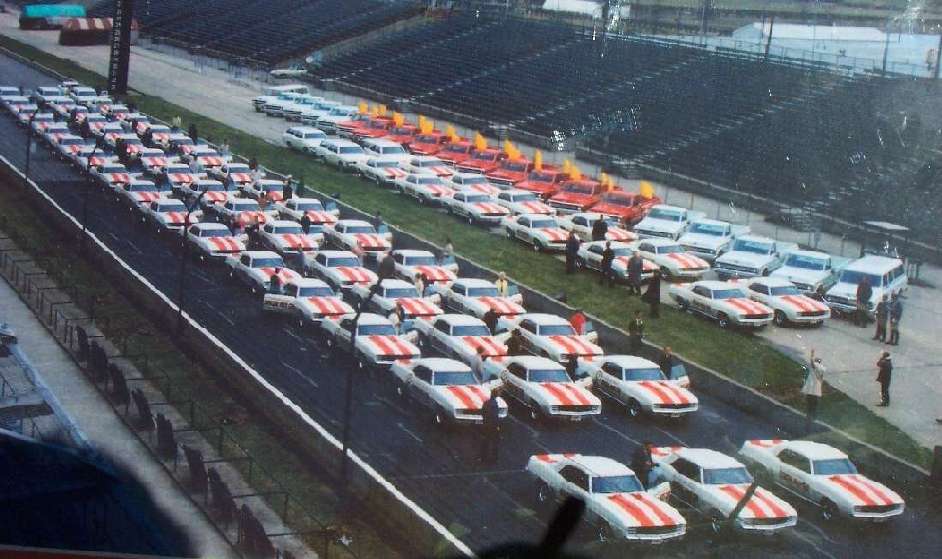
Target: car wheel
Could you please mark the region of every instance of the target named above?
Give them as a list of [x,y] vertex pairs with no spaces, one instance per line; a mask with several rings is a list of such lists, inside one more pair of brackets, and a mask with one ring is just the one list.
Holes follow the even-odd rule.
[[303,331],[305,328],[305,321],[303,317],[299,317],[297,320],[297,325],[298,329]]
[[405,396],[405,391],[403,383],[399,383],[395,386],[395,390],[397,397],[402,398]]
[[536,422],[540,422],[543,416],[542,412],[538,406],[534,404],[531,404],[530,411],[530,419]]
[[665,266],[661,266],[660,268],[660,272],[663,279],[669,279],[671,274],[670,275],[670,270],[666,267]]
[[445,425],[445,417],[441,411],[436,409],[432,415],[432,420],[435,425],[439,427]]
[[548,506],[552,504],[554,499],[553,491],[548,484],[544,483],[540,483],[537,489],[536,495],[536,499],[537,503],[541,506]]
[[467,223],[472,226],[476,225],[475,224],[475,220],[473,216],[469,214],[467,217]]
[[538,241],[534,240],[532,245],[531,248],[532,248],[534,252],[542,252],[543,249]]
[[507,238],[511,240],[515,239],[514,238],[513,232],[509,229],[507,229],[506,232]]
[[684,299],[678,299],[677,303],[678,305],[679,310],[683,312],[687,312],[689,309],[689,303]]
[[771,272],[767,269],[763,269],[761,272],[761,276],[766,277],[768,277],[770,273]]
[[710,519],[710,527],[712,531],[716,534],[720,533],[724,530],[725,524],[725,520],[718,512],[712,512]]
[[780,310],[776,310],[774,313],[774,318],[773,318],[775,325],[780,327],[785,326],[787,322],[787,318],[784,312]]
[[333,338],[329,336],[328,335],[325,339],[325,345],[327,346],[328,350],[333,350],[335,347],[335,342]]
[[722,313],[717,317],[718,324],[721,329],[727,329],[730,325],[729,319],[727,315]]
[[574,262],[576,269],[581,270],[585,269],[585,263],[583,259],[577,257]]
[[643,409],[639,402],[635,399],[631,399],[627,404],[627,411],[629,416],[634,419],[639,417],[643,413]]
[[824,520],[829,521],[833,521],[839,517],[839,509],[831,500],[825,499],[821,504],[821,515]]
[[597,538],[600,543],[606,543],[612,541],[613,535],[611,528],[609,524],[602,522],[604,523],[600,524],[597,532]]

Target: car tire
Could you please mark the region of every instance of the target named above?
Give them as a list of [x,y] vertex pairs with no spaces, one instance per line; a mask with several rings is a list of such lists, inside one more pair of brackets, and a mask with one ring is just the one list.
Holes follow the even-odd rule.
[[473,215],[469,214],[467,217],[467,223],[471,226],[477,225],[474,218]]
[[538,423],[542,421],[543,417],[543,414],[541,410],[538,405],[532,404],[529,410],[531,420]]
[[776,326],[781,327],[785,326],[788,322],[787,317],[784,312],[780,310],[775,310],[773,320]]
[[507,238],[511,240],[514,240],[514,236],[512,230],[508,229],[506,231]]
[[687,312],[689,309],[689,303],[684,299],[678,299],[677,301],[678,309],[682,312]]
[[718,326],[722,329],[728,329],[730,325],[729,319],[726,314],[721,313],[717,318]]
[[432,420],[433,424],[437,427],[442,427],[446,424],[446,420],[444,415],[441,409],[436,408],[432,412]]
[[578,270],[582,270],[586,268],[585,261],[581,258],[577,257],[574,262],[575,268]]
[[534,240],[531,247],[533,251],[539,253],[544,251],[538,241]]
[[554,495],[552,490],[547,483],[541,482],[538,487],[535,496],[537,504],[541,507],[548,508],[553,504],[554,499]]
[[839,517],[840,513],[838,508],[833,502],[828,499],[824,499],[821,504],[821,516],[823,520],[831,522],[835,520]]
[[635,419],[639,418],[643,414],[643,409],[641,405],[637,400],[632,398],[628,401],[626,405],[628,414],[630,418]]
[[400,398],[404,398],[405,396],[405,388],[403,383],[400,382],[396,384],[395,389],[396,396]]
[[325,344],[329,351],[331,351],[336,348],[335,347],[335,342],[333,338],[329,336],[325,336]]
[[725,528],[726,523],[726,519],[722,517],[719,513],[714,511],[710,516],[710,527],[714,534],[719,534],[723,532]]
[[667,267],[663,266],[660,267],[660,272],[663,279],[668,280],[671,276],[670,271]]
[[760,274],[763,277],[768,277],[770,273],[770,270],[767,269],[763,269]]
[[599,525],[597,532],[597,538],[598,542],[603,544],[608,543],[612,541],[614,537],[612,530],[609,524],[603,521]]

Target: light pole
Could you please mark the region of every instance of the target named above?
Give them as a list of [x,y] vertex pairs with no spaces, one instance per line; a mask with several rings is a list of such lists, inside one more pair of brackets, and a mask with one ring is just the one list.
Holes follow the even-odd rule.
[[90,177],[90,171],[93,159],[100,146],[97,139],[96,143],[87,158],[86,167],[85,186],[83,194],[82,215],[82,226],[81,251],[84,252],[86,245],[89,197],[92,186],[92,180]]
[[198,207],[203,197],[207,194],[208,190],[203,190],[190,205],[187,206],[184,223],[183,232],[181,236],[182,247],[178,289],[178,310],[177,333],[178,336],[182,334],[184,324],[183,313],[185,286],[186,269],[189,253],[189,245],[186,239],[186,233],[190,224],[190,215],[194,208]]
[[37,107],[31,114],[27,126],[26,154],[25,163],[24,180],[28,186],[31,161],[31,156],[33,144],[33,140],[32,125],[34,120],[40,109]]

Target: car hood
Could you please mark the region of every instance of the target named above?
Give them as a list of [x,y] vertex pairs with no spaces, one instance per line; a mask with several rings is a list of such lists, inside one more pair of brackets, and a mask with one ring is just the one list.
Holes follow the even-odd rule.
[[799,268],[786,267],[782,267],[772,273],[773,276],[784,278],[791,282],[814,286],[826,280],[830,275],[830,271],[820,270],[811,270]]
[[605,512],[608,520],[617,526],[624,528],[641,528],[679,526],[685,525],[685,521],[678,511],[668,504],[643,491],[627,493],[592,494],[591,498],[596,505]]
[[818,489],[840,499],[848,502],[853,506],[888,506],[902,504],[903,500],[898,494],[881,483],[871,480],[863,475],[855,474],[845,474],[843,475],[815,476],[821,485]]
[[692,246],[699,248],[715,249],[728,243],[730,239],[729,237],[719,237],[712,235],[697,233],[685,233],[679,240],[680,244]]
[[362,347],[363,350],[368,352],[373,355],[380,356],[410,357],[420,355],[420,351],[415,345],[399,336],[366,335],[368,336],[357,336],[357,345]]
[[647,404],[673,404],[677,405],[694,404],[698,402],[697,398],[688,390],[677,385],[675,382],[666,380],[652,380],[648,381],[627,381],[624,383],[626,388],[633,388],[639,400]]
[[[759,486],[752,497],[743,508],[738,518],[753,519],[769,519],[793,517],[797,515],[795,509],[789,504],[763,488]],[[724,485],[702,485],[702,490],[713,497],[714,502],[718,504],[722,511],[726,515],[730,514],[738,503],[743,497],[749,486],[745,484],[726,484]]]
[[351,306],[338,297],[308,297],[304,300],[303,304],[308,307],[317,314],[324,316],[337,316],[347,314],[351,314],[355,312]]
[[747,298],[730,298],[717,301],[717,306],[730,314],[735,316],[740,315],[767,314],[771,314],[771,309],[760,303]]
[[[454,409],[469,410],[479,410],[483,408],[485,402],[490,399],[490,389],[482,386],[474,385],[461,385],[459,386],[432,386],[431,388],[440,395],[442,399],[450,404]],[[504,404],[499,408],[503,409],[506,408],[506,402],[500,402]]]
[[582,386],[572,382],[566,382],[564,383],[530,383],[538,396],[548,405],[557,406],[585,406],[590,405],[595,406],[600,405],[600,400],[587,389]]
[[685,227],[685,223],[659,219],[645,218],[636,226],[636,230],[645,230],[675,233],[682,231]]
[[736,266],[740,266],[758,269],[772,262],[773,258],[769,255],[764,255],[750,252],[730,251],[723,255],[717,259],[717,264],[727,264]]

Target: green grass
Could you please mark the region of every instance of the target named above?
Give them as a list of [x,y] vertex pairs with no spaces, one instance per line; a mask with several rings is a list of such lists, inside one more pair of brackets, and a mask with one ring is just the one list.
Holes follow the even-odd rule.
[[[249,157],[256,157],[262,165],[302,180],[309,186],[326,193],[339,193],[342,201],[371,214],[380,211],[387,222],[413,234],[441,245],[450,237],[459,254],[491,269],[504,271],[517,282],[549,294],[566,293],[569,305],[585,309],[613,326],[626,329],[634,310],[642,307],[636,299],[626,297],[623,291],[614,291],[598,286],[595,275],[564,276],[561,262],[547,256],[534,253],[521,245],[458,221],[444,213],[420,208],[411,200],[352,176],[317,163],[309,157],[269,143],[157,97],[136,94],[131,96],[142,111],[166,120],[178,115],[184,120],[184,128],[195,122],[202,137],[219,141],[227,139],[234,152]],[[675,352],[787,404],[801,408],[799,389],[803,379],[802,367],[760,338],[747,334],[720,330],[715,325],[670,308],[663,308],[661,320],[648,320],[647,338],[654,343],[673,346]],[[842,393],[830,389],[822,400],[819,412],[820,420],[915,464],[926,467],[931,463],[931,453],[900,430]],[[66,61],[5,37],[0,37],[1,44],[60,72],[80,80],[100,82],[101,78]]]

